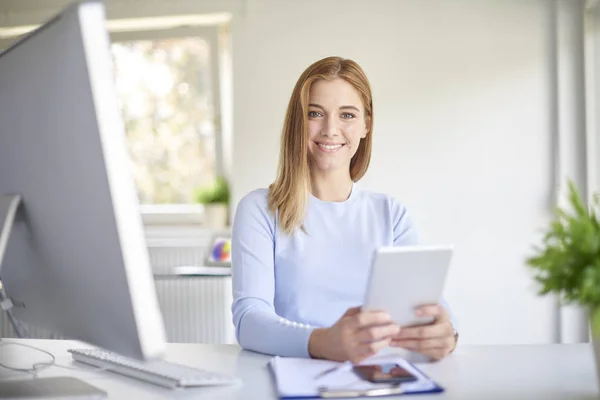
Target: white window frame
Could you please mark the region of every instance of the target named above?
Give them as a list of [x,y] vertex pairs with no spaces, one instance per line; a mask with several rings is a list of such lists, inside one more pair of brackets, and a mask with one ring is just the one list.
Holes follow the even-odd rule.
[[[122,41],[194,36],[206,37],[210,44],[214,92],[215,120],[216,172],[231,181],[233,104],[232,95],[232,69],[229,27],[232,17],[231,13],[223,12],[221,13],[178,15],[150,18],[114,19],[107,20],[107,26],[112,42]],[[142,205],[140,209],[149,246],[176,245],[183,243],[198,244],[198,238],[214,233],[212,229],[203,227],[204,209],[201,204],[157,205]],[[0,27],[0,51],[10,46],[17,37],[38,27],[39,25]]]
[[588,201],[593,201],[594,197],[600,195],[600,125],[598,121],[600,114],[598,107],[600,104],[600,72],[596,69],[600,67],[600,5],[598,0],[587,0],[584,5],[583,27],[584,49],[585,102],[586,122],[586,155],[587,163],[586,167],[587,177],[587,189]]
[[[210,56],[212,79],[211,85],[213,89],[215,150],[215,174],[229,178],[230,164],[227,147],[228,142],[224,137],[224,128],[223,123],[226,118],[223,114],[223,96],[226,74],[224,62],[224,57],[227,57],[228,47],[227,32],[226,25],[178,27],[165,29],[154,29],[110,33],[111,43],[141,40],[152,40],[189,37],[200,37],[208,41],[210,49]],[[199,204],[152,204],[140,206],[143,222],[146,228],[153,226],[202,226],[204,217],[204,207]]]

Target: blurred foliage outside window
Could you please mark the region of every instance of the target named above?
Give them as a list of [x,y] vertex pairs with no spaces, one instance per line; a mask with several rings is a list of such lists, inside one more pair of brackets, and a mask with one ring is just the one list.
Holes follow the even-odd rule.
[[205,39],[193,37],[153,40],[147,40],[113,43],[111,48],[114,60],[116,86],[119,104],[124,121],[133,174],[141,204],[193,204],[195,188],[208,184],[216,178],[215,120],[209,44]]

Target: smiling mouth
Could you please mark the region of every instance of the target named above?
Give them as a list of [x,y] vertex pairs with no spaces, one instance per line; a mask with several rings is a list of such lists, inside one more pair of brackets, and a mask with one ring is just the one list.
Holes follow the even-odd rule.
[[335,152],[342,148],[345,144],[341,143],[329,144],[324,143],[320,143],[316,142],[317,146],[321,151],[328,152]]

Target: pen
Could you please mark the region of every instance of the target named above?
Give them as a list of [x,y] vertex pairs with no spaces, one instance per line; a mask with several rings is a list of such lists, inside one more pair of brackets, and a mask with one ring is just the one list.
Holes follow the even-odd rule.
[[346,370],[349,366],[350,368],[354,365],[349,361],[344,362],[344,363],[336,365],[318,374],[314,377],[315,380],[320,379],[334,372],[342,370]]
[[[354,366],[352,362],[346,360],[346,362],[339,364],[327,369],[324,371],[316,375],[314,378],[316,380],[328,375],[339,370],[344,370],[348,369],[348,367],[352,368]],[[394,356],[393,354],[381,353],[383,354],[376,355],[369,358],[369,360],[374,361],[383,361],[390,357]]]

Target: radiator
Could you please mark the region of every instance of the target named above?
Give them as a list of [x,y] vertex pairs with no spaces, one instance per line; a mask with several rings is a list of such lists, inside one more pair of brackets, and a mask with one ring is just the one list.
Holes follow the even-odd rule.
[[[148,242],[150,260],[155,277],[156,290],[165,325],[168,342],[201,343],[236,343],[230,309],[232,300],[231,287],[231,277],[179,277],[171,275],[173,267],[184,265],[201,265],[211,237],[210,233],[194,237],[192,244],[189,238],[180,242],[175,238],[170,238],[168,242],[152,240]],[[63,337],[46,330],[28,326],[30,338],[57,339]],[[14,332],[4,312],[0,312],[0,337],[15,337]]]
[[[44,329],[39,328],[25,324],[25,326],[31,338],[48,339],[63,339],[64,337],[60,335]],[[10,322],[4,311],[0,310],[0,338],[12,338],[17,337]]]
[[205,253],[210,243],[211,235],[196,236],[192,246],[188,241],[181,240],[179,245],[173,242],[149,241],[149,254],[155,277],[156,290],[165,323],[165,327],[168,341],[186,343],[236,343],[231,313],[232,294],[231,289],[231,277],[180,277],[172,275],[172,267],[186,265],[202,265]]
[[208,243],[204,246],[200,247],[178,246],[158,246],[149,248],[149,255],[154,275],[167,275],[171,274],[174,267],[185,265],[202,265],[206,247],[208,247]]
[[191,343],[235,343],[234,331],[230,309],[232,300],[231,287],[231,277],[190,277],[156,276],[156,288],[160,305],[165,323],[167,337],[170,342]]

